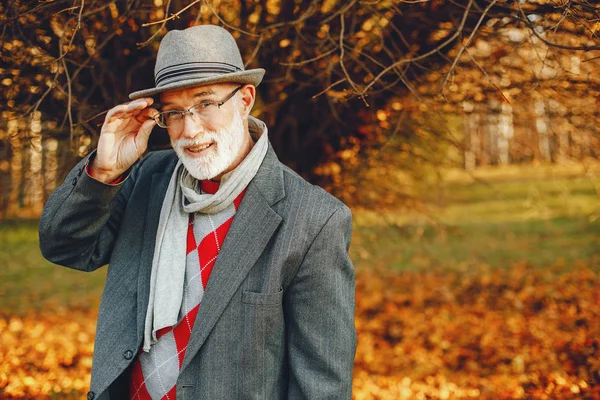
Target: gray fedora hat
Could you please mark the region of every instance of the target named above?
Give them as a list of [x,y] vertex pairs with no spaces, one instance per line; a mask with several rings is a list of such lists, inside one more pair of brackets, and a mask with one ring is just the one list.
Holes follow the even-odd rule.
[[263,68],[245,70],[241,55],[236,42],[232,35],[222,27],[211,25],[200,25],[181,30],[173,30],[168,32],[161,41],[158,52],[154,71],[155,79],[155,87],[148,89],[133,92],[128,96],[133,100],[144,97],[152,96],[165,91],[223,82],[251,84],[258,86],[265,72]]

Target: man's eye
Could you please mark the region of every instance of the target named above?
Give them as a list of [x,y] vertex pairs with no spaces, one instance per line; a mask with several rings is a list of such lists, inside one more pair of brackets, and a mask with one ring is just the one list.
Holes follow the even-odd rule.
[[170,111],[172,112],[168,112],[164,113],[165,118],[169,121],[174,120],[181,118],[181,112],[177,111]]
[[202,102],[197,105],[200,108],[207,108],[213,104],[213,102],[207,100]]

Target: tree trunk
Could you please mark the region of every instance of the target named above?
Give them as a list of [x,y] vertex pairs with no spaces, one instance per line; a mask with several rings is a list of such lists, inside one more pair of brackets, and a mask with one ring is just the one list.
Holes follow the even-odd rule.
[[12,115],[9,115],[8,126],[8,134],[11,151],[10,172],[10,183],[8,201],[8,205],[6,215],[9,218],[17,216],[19,208],[20,198],[20,191],[22,180],[23,147],[21,137],[18,133],[19,128],[17,119],[11,119]]

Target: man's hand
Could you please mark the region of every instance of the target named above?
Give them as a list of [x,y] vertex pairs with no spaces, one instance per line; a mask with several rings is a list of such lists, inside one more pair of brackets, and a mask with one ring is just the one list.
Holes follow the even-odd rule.
[[92,177],[105,183],[113,182],[135,163],[142,155],[146,151],[149,137],[155,122],[152,117],[158,110],[149,107],[153,102],[153,98],[142,98],[115,107],[108,111],[100,135],[96,156],[90,165],[89,171]]

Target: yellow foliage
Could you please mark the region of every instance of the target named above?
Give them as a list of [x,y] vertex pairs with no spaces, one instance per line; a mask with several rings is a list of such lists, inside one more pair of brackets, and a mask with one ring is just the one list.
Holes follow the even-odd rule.
[[[379,399],[524,398],[534,399],[583,397],[593,399],[600,397],[600,279],[597,272],[586,266],[564,273],[532,268],[523,263],[500,271],[484,267],[474,272],[424,271],[417,272],[361,271],[357,274],[356,323],[358,338],[353,387],[355,400]],[[0,398],[46,398],[69,395],[81,399],[89,387],[96,311],[66,310],[53,308],[20,317],[0,314]]]

